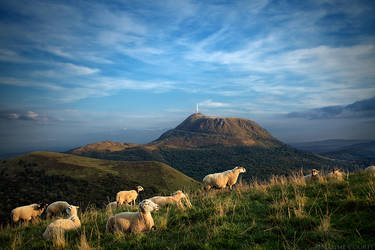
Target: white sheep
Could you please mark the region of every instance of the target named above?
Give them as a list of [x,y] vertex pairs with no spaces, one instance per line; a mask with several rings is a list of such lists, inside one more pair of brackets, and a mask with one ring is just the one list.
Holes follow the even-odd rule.
[[193,207],[192,206],[186,194],[185,194],[181,191],[179,190],[175,192],[170,196],[156,196],[149,199],[150,200],[155,203],[160,207],[167,206],[165,205],[171,204],[176,205],[181,208],[183,208],[184,207],[181,201],[184,200],[189,208]]
[[144,190],[143,187],[139,186],[137,186],[135,190],[125,191],[121,191],[117,193],[116,198],[117,206],[120,206],[124,204],[124,203],[128,204],[129,203],[134,202],[134,206],[135,204],[135,200],[136,200],[139,193],[139,192]]
[[64,234],[65,231],[77,230],[81,227],[81,223],[79,217],[77,216],[77,212],[78,206],[69,205],[66,211],[70,217],[66,219],[60,219],[56,220],[48,225],[44,233],[43,234],[43,238],[47,240],[55,239],[60,236]]
[[47,206],[48,204],[45,203],[37,204],[34,203],[29,205],[18,207],[12,210],[11,213],[11,219],[13,223],[16,223],[21,220],[27,222],[41,215]]
[[68,202],[64,201],[57,201],[52,203],[47,207],[46,212],[46,217],[47,219],[53,216],[61,215],[64,213],[66,213],[66,210],[69,206]]
[[305,181],[316,180],[317,180],[319,175],[319,171],[315,169],[312,169],[312,170],[311,174],[307,175],[304,176]]
[[154,228],[154,221],[151,215],[151,211],[158,210],[158,205],[153,202],[149,200],[143,200],[139,205],[138,212],[122,212],[110,217],[107,222],[106,227],[106,232],[114,233],[119,231],[124,232],[136,232],[149,231]]
[[204,188],[204,189],[208,191],[212,188],[215,187],[221,189],[226,187],[228,186],[232,191],[232,187],[237,181],[238,177],[240,173],[245,173],[246,169],[242,167],[238,166],[234,168],[235,169],[225,171],[225,172],[206,175],[203,180]]
[[373,165],[371,166],[370,166],[366,168],[365,169],[366,172],[371,173],[375,173],[375,166]]
[[[109,203],[108,203],[106,207],[106,210],[113,210],[119,208],[120,206],[119,207],[116,201],[114,201]],[[124,204],[121,206],[129,206],[128,204]]]
[[332,171],[332,172],[329,173],[327,177],[331,179],[336,179],[342,181],[343,179],[343,173],[341,172],[336,168],[335,167]]

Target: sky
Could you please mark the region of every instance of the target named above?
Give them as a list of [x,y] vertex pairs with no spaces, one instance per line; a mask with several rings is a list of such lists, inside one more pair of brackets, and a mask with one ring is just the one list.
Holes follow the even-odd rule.
[[105,139],[126,142],[145,143],[157,138],[161,133],[176,126],[194,111],[197,103],[201,113],[214,116],[247,118],[257,122],[278,138],[286,143],[330,139],[375,139],[375,3],[371,1],[338,1],[334,0],[294,1],[249,0],[245,1],[195,1],[191,0],[129,1],[10,1],[0,0],[0,154],[36,150],[63,150]]

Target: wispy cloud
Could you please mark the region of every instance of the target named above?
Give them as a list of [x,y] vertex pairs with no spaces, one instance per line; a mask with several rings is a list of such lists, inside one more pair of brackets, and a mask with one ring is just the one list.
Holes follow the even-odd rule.
[[217,108],[230,107],[231,105],[231,104],[219,102],[211,101],[213,100],[209,99],[199,103],[200,106],[204,107],[213,108]]

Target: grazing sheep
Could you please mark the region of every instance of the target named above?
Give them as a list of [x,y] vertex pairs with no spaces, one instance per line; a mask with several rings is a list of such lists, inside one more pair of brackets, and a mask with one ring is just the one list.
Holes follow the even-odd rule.
[[114,233],[119,231],[126,232],[136,232],[149,231],[154,228],[154,221],[150,213],[154,210],[158,210],[158,205],[153,202],[149,200],[143,200],[139,205],[138,212],[122,212],[110,217],[107,222],[106,227],[106,232]]
[[79,217],[77,216],[77,212],[78,206],[69,205],[66,211],[70,216],[68,219],[60,219],[56,220],[48,225],[44,233],[43,234],[43,238],[47,240],[55,239],[59,236],[64,234],[65,231],[69,231],[78,229],[81,227],[81,223]]
[[135,200],[136,200],[139,193],[139,192],[144,190],[143,187],[139,186],[137,186],[135,190],[125,191],[121,191],[117,193],[116,198],[117,205],[118,207],[124,204],[125,203],[127,204],[133,202],[135,206]]
[[331,173],[328,174],[328,178],[335,179],[342,181],[343,179],[343,173],[341,172],[336,168],[334,168]]
[[[118,206],[116,201],[112,201],[114,202],[110,202],[108,205],[107,203],[106,210],[110,211],[108,210],[113,210],[118,208],[121,206]],[[129,206],[128,204],[124,204],[124,205]]]
[[149,199],[150,200],[155,203],[160,207],[162,207],[168,204],[171,204],[176,205],[181,208],[183,208],[184,207],[181,201],[183,199],[188,207],[191,208],[192,206],[187,196],[181,191],[179,190],[175,192],[170,196],[156,196]]
[[27,222],[41,215],[47,206],[49,204],[43,203],[39,204],[32,204],[15,208],[11,212],[11,219],[13,223],[17,223],[18,221],[22,220]]
[[238,166],[234,168],[235,169],[224,171],[226,172],[210,174],[204,177],[203,181],[204,187],[204,189],[208,191],[212,188],[215,187],[221,189],[226,187],[229,186],[230,190],[232,190],[232,186],[237,182],[238,176],[241,173],[245,173],[246,169],[242,167]]
[[64,213],[66,213],[66,209],[70,206],[69,205],[66,201],[56,201],[49,205],[46,210],[46,217],[47,219],[54,216],[61,215]]
[[366,172],[371,173],[375,173],[375,166],[373,165],[374,166],[370,166],[365,169]]
[[304,176],[305,181],[316,180],[317,180],[319,175],[318,176],[319,172],[319,171],[315,169],[312,169],[312,170],[311,174]]

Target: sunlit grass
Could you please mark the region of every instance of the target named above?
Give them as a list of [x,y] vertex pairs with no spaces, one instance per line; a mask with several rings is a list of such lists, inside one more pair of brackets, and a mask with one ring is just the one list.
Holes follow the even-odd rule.
[[23,224],[15,226],[3,226],[0,230],[0,249],[52,249],[65,247],[71,249],[123,249],[127,248],[142,249],[147,248],[162,249],[210,249],[214,248],[229,249],[305,249],[328,245],[333,247],[346,245],[351,246],[374,245],[373,235],[375,223],[372,218],[375,205],[375,176],[363,173],[345,175],[345,180],[341,182],[332,181],[324,178],[305,183],[299,174],[287,178],[274,176],[269,182],[259,182],[243,183],[233,190],[215,190],[207,194],[201,190],[188,193],[193,207],[182,209],[172,206],[164,207],[153,213],[156,229],[155,231],[133,234],[120,233],[110,234],[105,232],[105,227],[108,217],[116,213],[124,211],[136,211],[137,207],[123,207],[111,211],[101,210],[91,207],[79,213],[82,225],[80,230],[66,233],[57,241],[44,241],[41,235],[51,220],[40,219],[28,224]]

